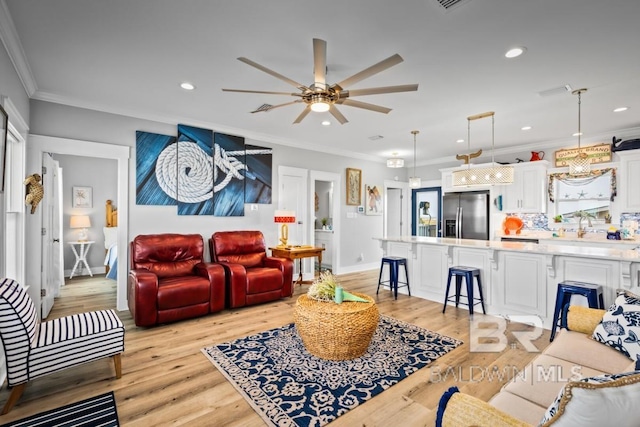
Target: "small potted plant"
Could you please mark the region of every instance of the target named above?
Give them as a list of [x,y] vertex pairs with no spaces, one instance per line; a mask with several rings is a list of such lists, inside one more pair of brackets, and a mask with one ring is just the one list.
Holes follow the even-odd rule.
[[556,215],[554,218],[554,222],[557,223],[561,223],[563,219],[562,215]]
[[327,219],[326,217],[321,219],[322,229],[325,230],[327,229],[328,217]]

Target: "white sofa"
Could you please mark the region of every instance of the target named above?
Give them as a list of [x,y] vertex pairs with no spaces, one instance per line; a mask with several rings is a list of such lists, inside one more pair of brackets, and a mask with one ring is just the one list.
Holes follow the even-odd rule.
[[[605,310],[592,309],[585,307],[571,306],[567,317],[569,330],[563,329],[559,331],[552,343],[526,367],[524,373],[505,385],[488,403],[468,395],[451,390],[444,395],[440,403],[437,426],[471,426],[489,427],[512,426],[538,426],[548,408],[554,403],[560,391],[569,389],[575,402],[576,391],[569,386],[565,387],[572,380],[571,387],[580,379],[606,374],[630,372],[635,370],[635,362],[620,352],[591,338],[593,331],[602,320]],[[577,422],[574,414],[567,416],[570,411],[569,404],[562,408],[564,420],[559,416],[543,425],[592,425],[587,421]],[[635,398],[635,406],[640,407],[640,372],[621,381],[638,383],[636,388],[624,390]],[[640,425],[640,416],[627,425]],[[624,411],[625,399],[616,398]],[[599,393],[609,393],[613,388],[605,391],[602,386]],[[621,427],[620,423],[608,423],[600,425],[613,425]],[[606,401],[599,396],[597,402]],[[583,414],[589,411],[579,410]],[[571,416],[573,421],[567,422]],[[615,392],[622,390],[621,386]],[[583,383],[577,386],[584,387]]]

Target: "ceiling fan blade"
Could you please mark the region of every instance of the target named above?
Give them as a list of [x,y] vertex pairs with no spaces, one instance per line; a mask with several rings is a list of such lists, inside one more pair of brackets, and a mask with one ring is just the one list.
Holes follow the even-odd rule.
[[342,113],[333,105],[331,105],[329,111],[340,123],[340,124],[344,124],[348,122],[348,121]]
[[276,108],[280,108],[281,107],[303,102],[302,100],[296,100],[294,101],[293,101],[281,104],[269,106],[270,107],[260,108],[256,110],[252,111],[250,113],[266,112],[270,111]]
[[382,94],[400,92],[417,91],[418,87],[418,84],[409,84],[407,85],[402,85],[381,87],[361,89],[343,90],[345,91],[340,92],[340,97],[361,96],[367,95]]
[[388,114],[392,109],[377,105],[363,102],[350,99],[339,99],[336,103],[349,106],[354,107],[365,109],[378,112]]
[[314,63],[314,83],[318,86],[322,85],[321,89],[325,90],[326,82],[326,61],[327,45],[326,41],[319,39],[314,38],[313,41]]
[[360,72],[342,81],[336,85],[342,88],[348,87],[362,80],[372,76],[393,66],[403,62],[403,58],[399,54],[394,54],[388,58],[375,64]]
[[255,62],[248,59],[244,57],[239,57],[238,60],[256,68],[279,79],[301,90],[306,91],[310,90],[309,88],[280,74]]
[[309,105],[306,106],[306,107],[296,119],[293,123],[294,124],[298,124],[308,115],[311,110]]
[[233,92],[248,93],[267,94],[282,95],[299,96],[297,97],[302,96],[302,94],[296,93],[283,92],[267,91],[248,90],[234,89],[224,89],[223,87],[222,91]]

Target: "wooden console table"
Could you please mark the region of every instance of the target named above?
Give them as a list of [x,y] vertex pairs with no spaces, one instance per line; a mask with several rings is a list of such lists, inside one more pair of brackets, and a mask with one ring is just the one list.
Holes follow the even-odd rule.
[[[292,246],[290,247],[271,247],[270,249],[273,257],[279,257],[289,259],[295,262],[297,258],[299,261],[299,275],[295,284],[303,284],[302,275],[302,258],[309,258],[318,257],[319,270],[321,267],[322,257],[322,253],[325,249],[321,247],[305,246]],[[315,274],[315,267],[314,269],[314,276]]]

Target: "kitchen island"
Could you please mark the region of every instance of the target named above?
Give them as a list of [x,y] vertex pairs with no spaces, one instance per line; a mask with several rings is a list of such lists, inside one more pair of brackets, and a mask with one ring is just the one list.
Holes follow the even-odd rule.
[[558,283],[567,280],[582,281],[602,285],[606,307],[614,301],[616,289],[621,288],[640,294],[640,251],[635,249],[575,246],[556,244],[544,244],[427,237],[405,236],[377,238],[385,256],[399,256],[407,258],[412,295],[439,302],[444,301],[448,268],[455,265],[478,267],[481,271],[487,314],[506,315],[538,315],[548,329],[551,325]]

